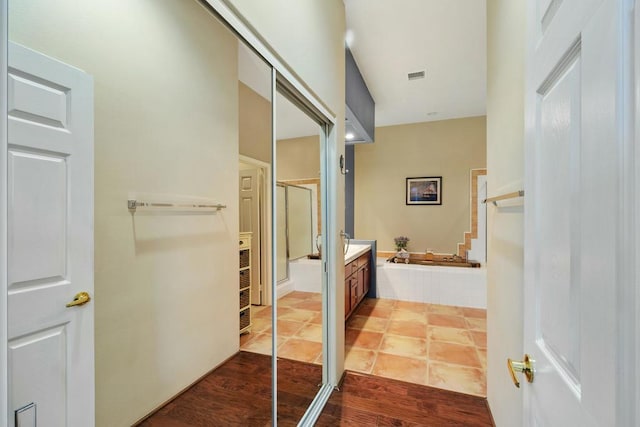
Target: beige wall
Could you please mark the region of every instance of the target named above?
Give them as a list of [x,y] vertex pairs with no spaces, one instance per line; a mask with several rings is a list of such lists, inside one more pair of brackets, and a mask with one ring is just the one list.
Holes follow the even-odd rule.
[[319,136],[308,136],[310,137],[292,138],[277,141],[277,180],[288,180],[320,178],[320,157]]
[[239,98],[239,154],[267,163],[271,163],[271,143],[272,121],[271,102],[261,96],[239,80],[238,84]]
[[[522,421],[522,390],[514,387],[507,372],[505,362],[507,357],[518,358],[523,355],[523,235],[524,219],[522,206],[505,209],[488,208],[488,261],[487,272],[488,294],[487,326],[488,338],[488,369],[487,378],[488,400],[497,426],[509,426],[520,425]],[[525,2],[515,2],[511,0],[493,0],[487,2],[488,9],[487,36],[488,55],[487,86],[487,143],[488,195],[495,195],[523,189],[524,103]]]
[[[383,127],[376,128],[376,141],[372,144],[357,144],[355,150],[355,236],[359,239],[378,239],[378,250],[394,251],[394,237],[401,235],[410,237],[409,251],[422,252],[429,248],[442,253],[457,253],[457,244],[464,241],[464,231],[470,231],[470,169],[486,167],[486,138],[485,117],[468,118]],[[442,205],[424,206],[407,206],[405,195],[406,177],[442,176]]]
[[[239,146],[240,154],[267,163],[271,163],[271,102],[267,100],[242,82],[238,82],[239,92]],[[315,178],[320,178],[320,155],[319,136],[307,136],[309,137],[291,138],[277,141],[277,180],[285,180]]]
[[[238,194],[238,102],[236,40],[194,1],[121,0],[81,1],[15,0],[11,2],[10,28],[11,39],[85,70],[95,78],[95,296],[96,397],[97,426],[128,426],[239,350],[236,272],[227,266],[237,264]],[[228,208],[215,215],[147,215],[139,213],[132,217],[126,208],[126,200],[137,192],[201,196],[226,204]]]

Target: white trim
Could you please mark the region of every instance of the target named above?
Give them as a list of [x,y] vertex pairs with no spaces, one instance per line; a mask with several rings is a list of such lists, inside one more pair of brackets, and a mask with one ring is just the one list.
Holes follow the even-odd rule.
[[8,0],[0,0],[0,94],[5,94],[0,97],[0,290],[0,347],[0,420],[5,419],[9,425],[8,402],[8,364],[7,353],[8,337],[7,274],[7,244],[7,210],[8,206],[7,191],[7,154],[8,150],[7,103],[8,39]]
[[239,161],[258,167],[265,168],[269,168],[269,170],[271,166],[269,163],[243,155],[239,155]]
[[311,403],[303,415],[298,424],[298,427],[302,427],[306,426],[313,427],[321,414],[323,410],[326,403],[330,397],[333,390],[333,386],[332,385],[324,383],[320,389],[316,397]]
[[[337,166],[338,158],[337,127],[333,125],[326,125],[324,132],[324,145],[321,158],[324,163],[322,170],[325,178],[321,183],[321,200],[323,201],[322,210],[323,238],[325,234],[328,240],[321,242],[328,249],[326,258],[335,261],[328,264],[323,275],[323,284],[328,294],[322,303],[328,303],[325,312],[327,316],[322,323],[327,325],[327,331],[324,337],[329,344],[330,352],[325,352],[323,360],[323,379],[332,386],[337,387],[343,374],[342,363],[338,363],[337,356],[343,354],[340,349],[344,348],[344,342],[338,342],[338,331],[344,330],[344,292],[338,292],[338,283],[344,284],[344,280],[338,281],[338,277],[344,278],[344,255],[341,244],[338,240],[339,231],[337,225],[337,207],[336,192],[328,190],[337,188],[340,177]],[[340,250],[336,249],[340,244]]]
[[637,95],[634,91],[638,87],[636,78],[638,59],[634,53],[638,35],[634,33],[636,28],[633,0],[624,0],[619,3],[620,24],[619,45],[621,61],[620,72],[620,106],[622,113],[622,133],[620,139],[618,177],[620,191],[619,195],[620,203],[618,217],[618,251],[620,255],[617,262],[618,278],[618,325],[617,392],[619,397],[617,404],[617,425],[637,425],[636,402],[638,398],[637,377],[638,370],[637,349],[638,345],[636,315],[637,311],[636,302],[638,292],[636,284],[637,254],[637,215],[639,211],[637,207],[638,198],[636,197],[638,165],[635,155],[636,125],[635,127]]
[[261,263],[261,275],[263,279],[261,292],[262,296],[261,305],[271,305],[272,301],[272,297],[271,288],[272,284],[271,273],[272,268],[271,263],[267,262],[271,257],[271,243],[272,239],[271,220],[271,208],[270,210],[271,197],[271,164],[243,155],[239,155],[239,161],[261,168],[264,175],[261,180],[261,199],[268,203],[261,204],[260,209],[261,230],[264,237],[260,242],[261,248],[261,256],[263,259]]
[[[322,312],[325,317],[322,320],[322,331],[323,343],[327,343],[323,346],[322,365],[322,382],[325,386],[329,381],[329,370],[333,365],[331,356],[336,352],[329,353],[331,332],[335,330],[332,313],[335,306],[333,299],[335,288],[330,286],[333,271],[335,264],[327,261],[336,259],[335,241],[331,238],[336,234],[335,224],[330,215],[329,186],[331,182],[328,171],[330,162],[329,157],[329,131],[328,126],[323,126],[321,131],[320,148],[320,175],[321,209],[319,213],[322,226],[321,247],[325,252],[321,261]],[[303,420],[308,419],[303,416]],[[304,425],[314,425],[310,423]]]
[[0,0],[0,94],[5,94],[0,97],[0,290],[0,410],[0,420],[5,419],[9,425],[8,402],[8,365],[7,352],[8,338],[7,273],[7,210],[8,206],[7,191],[7,154],[8,150],[7,115],[7,95],[8,47],[8,0]]
[[[264,206],[261,210],[264,214],[262,217],[262,229],[265,237],[261,243],[265,261],[262,265],[263,283],[264,289],[262,289],[262,305],[268,305],[272,304],[272,295],[271,290],[273,287],[272,275],[273,265],[268,260],[272,259],[271,243],[274,239],[271,226],[272,216],[272,211],[271,206]],[[272,199],[272,188],[270,184],[272,177],[272,170],[270,165],[263,169],[264,173],[262,185],[264,189],[264,200],[271,203]]]
[[[632,277],[628,284],[635,294],[633,300],[634,318],[630,318],[634,336],[634,341],[628,350],[634,352],[635,370],[635,375],[631,378],[635,385],[633,392],[634,396],[630,397],[628,405],[632,405],[631,425],[638,425],[640,421],[640,382],[636,380],[640,369],[640,340],[637,336],[640,332],[640,224],[636,216],[640,214],[640,55],[637,51],[640,47],[640,7],[635,0],[631,5],[631,45],[629,49],[631,56],[631,85],[633,97],[630,101],[631,107],[630,121],[632,129],[628,141],[634,162],[631,179],[634,180],[632,190],[627,194],[633,202],[631,206],[632,211],[633,227],[633,251],[630,260],[635,268],[630,271]],[[624,375],[623,369],[620,369],[620,374]]]
[[296,290],[296,284],[294,280],[291,280],[291,278],[287,278],[277,285],[277,293],[278,299],[279,299],[292,292]]
[[[278,345],[277,338],[277,285],[278,281],[276,268],[275,268],[277,256],[277,242],[275,237],[277,234],[277,203],[276,199],[277,191],[277,183],[276,174],[272,173],[270,182],[271,196],[270,200],[271,206],[270,212],[272,213],[270,229],[273,237],[270,242],[272,258],[270,264],[272,268],[271,275],[271,283],[275,285],[271,289],[272,307],[271,305],[272,315],[272,386],[272,426],[277,427],[277,421],[277,349]],[[272,113],[271,158],[273,171],[277,171],[276,116],[276,102],[271,102],[271,109]],[[275,95],[277,75],[277,71],[271,68],[271,83],[272,99],[275,100]]]

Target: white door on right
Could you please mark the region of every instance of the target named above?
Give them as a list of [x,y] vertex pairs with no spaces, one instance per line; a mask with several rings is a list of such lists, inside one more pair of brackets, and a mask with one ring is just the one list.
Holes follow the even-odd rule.
[[630,17],[625,10],[631,2],[623,0],[529,0],[527,11],[525,194],[525,250],[524,349],[535,361],[535,378],[532,384],[524,383],[524,426],[619,426],[617,417],[618,393],[617,367],[618,345],[617,305],[622,232],[620,228],[622,147],[625,111],[624,53],[622,41],[629,35],[624,23]]

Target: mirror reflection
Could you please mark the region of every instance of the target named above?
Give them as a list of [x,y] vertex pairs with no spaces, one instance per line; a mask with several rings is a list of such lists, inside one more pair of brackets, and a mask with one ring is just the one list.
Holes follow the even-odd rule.
[[278,419],[282,421],[293,418],[300,418],[315,396],[322,381],[321,367],[323,355],[322,328],[322,300],[320,260],[308,258],[314,254],[316,236],[320,233],[319,222],[320,126],[278,92],[276,98],[276,152],[277,158],[275,176],[277,183],[275,190],[276,217],[274,234],[276,251],[275,257],[276,281],[272,302],[251,308],[255,313],[252,330],[242,338],[242,351],[272,354],[272,341],[277,344],[278,387],[289,390],[293,388],[299,390],[300,394],[296,396],[278,393]]

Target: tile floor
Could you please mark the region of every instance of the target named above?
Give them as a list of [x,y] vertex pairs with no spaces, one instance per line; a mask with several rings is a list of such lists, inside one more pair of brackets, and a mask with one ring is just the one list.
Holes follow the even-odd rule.
[[[347,322],[345,334],[345,369],[481,396],[486,396],[486,310],[383,299],[366,299]],[[316,363],[321,363],[321,294],[295,291],[278,300],[278,357]],[[252,332],[241,336],[241,350],[265,354],[271,354],[271,307],[254,307],[254,314]]]

